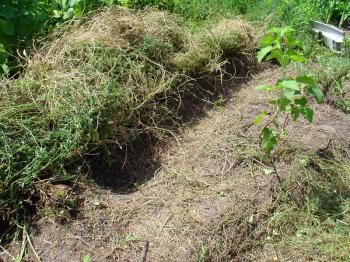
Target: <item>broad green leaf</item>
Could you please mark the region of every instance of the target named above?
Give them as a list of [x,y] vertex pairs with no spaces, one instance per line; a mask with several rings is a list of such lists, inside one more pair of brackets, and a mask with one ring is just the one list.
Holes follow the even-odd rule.
[[263,48],[258,52],[257,56],[259,64],[260,63],[261,63],[263,59],[268,55],[266,54],[268,54],[275,48],[272,46],[268,46]]
[[302,111],[301,112],[302,114],[309,123],[312,123],[313,121],[314,112],[311,108],[307,107],[304,107]]
[[313,77],[308,76],[304,75],[305,76],[300,76],[296,78],[296,82],[297,81],[304,84],[311,86],[316,86],[316,83]]
[[305,49],[305,47],[303,43],[304,42],[302,42],[299,40],[294,40],[291,44],[297,47],[298,47],[303,50]]
[[300,110],[298,107],[292,107],[291,110],[291,114],[293,121],[296,121],[300,116],[301,111]]
[[8,6],[4,5],[6,6],[2,6],[0,10],[0,16],[4,17],[5,18],[10,19],[14,18],[17,10],[12,5]]
[[2,64],[1,67],[5,75],[8,75],[10,71],[10,69],[6,64]]
[[308,92],[315,97],[316,100],[319,104],[323,102],[324,98],[324,94],[322,90],[320,88],[316,87],[311,87],[307,89]]
[[284,88],[294,91],[300,91],[300,83],[295,80],[283,80],[279,82],[278,85]]
[[300,40],[296,40],[294,34],[292,34],[287,36],[286,35],[288,48],[292,48],[296,49],[305,50],[305,46],[304,45]]
[[301,94],[301,92],[299,91],[295,91],[287,89],[288,90],[283,91],[283,96],[291,100],[297,96]]
[[287,110],[287,106],[291,103],[291,100],[285,97],[275,100],[271,101],[271,103],[277,106],[280,111],[285,112]]
[[300,107],[304,107],[306,106],[308,102],[306,98],[305,97],[301,97],[303,98],[295,99],[294,103],[295,101],[295,104],[302,106]]
[[277,100],[277,102],[278,106],[280,111],[286,111],[286,110],[288,106],[291,102],[291,100],[287,99],[289,98],[284,97]]
[[284,54],[281,58],[281,60],[279,60],[280,65],[281,63],[282,68],[285,68],[289,65],[290,61],[290,57],[285,55]]
[[11,36],[13,36],[15,33],[15,29],[14,25],[11,21],[11,20],[0,18],[0,31],[6,35]]
[[256,87],[256,90],[261,91],[271,91],[276,89],[276,86],[266,85],[260,85]]
[[289,65],[290,59],[290,58],[283,53],[280,49],[275,49],[267,56],[266,60],[276,59],[280,65],[284,68]]
[[267,112],[265,111],[261,112],[255,119],[255,122],[254,120],[255,125],[259,125],[264,117],[267,115]]
[[286,53],[286,55],[288,55],[292,61],[296,62],[303,63],[307,62],[307,60],[303,55],[299,53],[294,50],[289,49]]
[[273,150],[277,143],[277,140],[275,132],[270,129],[266,127],[263,131],[262,144],[263,149],[269,154],[270,154],[272,150]]
[[295,31],[295,29],[291,27],[288,26],[283,28],[282,27],[280,35],[283,36],[292,36]]
[[295,54],[297,55],[292,55],[288,56],[290,57],[290,61],[291,60],[298,63],[307,63],[307,59],[301,55],[299,54]]
[[276,49],[272,51],[271,52],[266,58],[266,60],[268,60],[275,59],[279,61],[281,59],[279,58],[283,56],[283,52],[279,49]]
[[263,48],[264,47],[272,46],[273,42],[274,44],[275,38],[273,35],[267,35],[265,36],[261,39],[260,44]]

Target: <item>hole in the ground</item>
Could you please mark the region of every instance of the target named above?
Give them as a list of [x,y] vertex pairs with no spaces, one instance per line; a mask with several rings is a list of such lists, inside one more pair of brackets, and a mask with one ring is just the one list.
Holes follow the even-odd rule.
[[[96,184],[119,194],[127,194],[136,190],[138,186],[146,182],[154,176],[156,172],[160,168],[161,164],[157,150],[165,146],[171,137],[168,132],[162,132],[166,139],[160,139],[148,134],[144,134],[127,146],[120,148],[116,146],[108,147],[107,153],[96,152],[99,153],[92,157],[87,157],[91,171],[91,177]],[[176,133],[179,127],[183,124],[194,124],[206,115],[207,110],[215,106],[215,101],[221,99],[221,106],[224,106],[229,100],[232,93],[240,89],[246,82],[250,80],[253,72],[256,72],[256,68],[252,66],[252,62],[244,56],[233,59],[223,67],[219,75],[203,77],[191,83],[193,86],[190,92],[183,93],[181,99],[180,108],[178,101],[174,102],[174,110],[176,110],[180,123],[166,123],[160,128]],[[26,218],[33,217],[36,213],[36,206],[40,198],[30,200],[30,206],[24,210]],[[0,220],[0,235],[11,235],[11,227],[6,220]],[[5,236],[0,242],[6,242],[7,237]]]
[[[109,189],[116,193],[125,194],[135,191],[137,187],[152,178],[161,166],[158,151],[159,148],[166,147],[166,139],[162,140],[151,135],[145,134],[136,139],[133,143],[122,148],[115,146],[108,149],[107,153],[100,154],[89,160],[91,167],[91,177],[98,185]],[[238,90],[245,83],[250,80],[251,72],[247,66],[252,63],[242,59],[235,59],[228,62],[224,68],[226,74],[201,78],[192,83],[193,87],[186,95],[181,98],[181,106],[176,108],[181,124],[194,124],[202,118],[206,116],[206,112],[211,108],[215,106],[215,101],[220,100],[223,107],[229,100],[232,93]],[[167,123],[160,129],[174,131],[178,130],[178,126],[176,126],[172,123]],[[168,133],[164,131],[165,137]]]

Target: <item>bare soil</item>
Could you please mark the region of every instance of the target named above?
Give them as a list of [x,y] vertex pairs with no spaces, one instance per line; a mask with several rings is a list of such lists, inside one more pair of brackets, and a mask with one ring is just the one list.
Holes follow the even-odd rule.
[[[255,86],[262,83],[273,83],[280,75],[279,69],[271,68],[254,75],[249,83],[232,87],[232,93],[229,98],[206,112],[205,116],[195,123],[183,129],[168,147],[158,150],[159,168],[146,175],[150,179],[138,185],[131,192],[124,192],[78,183],[79,194],[64,186],[53,188],[52,199],[56,194],[77,200],[78,209],[77,214],[66,214],[64,210],[53,214],[48,211],[30,227],[29,234],[33,246],[27,245],[27,261],[37,261],[33,249],[43,261],[82,261],[83,256],[90,254],[92,261],[140,261],[147,241],[149,242],[147,261],[283,261],[283,255],[274,250],[264,241],[265,235],[264,222],[273,208],[278,183],[275,175],[269,174],[271,164],[260,149],[258,138],[261,128],[251,124],[258,113],[266,108],[269,97],[266,93],[255,91]],[[275,157],[275,167],[282,176],[287,174],[293,160],[291,151],[300,150],[312,153],[326,148],[334,139],[350,145],[350,116],[346,115],[327,104],[312,106],[317,107],[314,124],[309,124],[303,121],[289,124],[288,139],[278,147]],[[23,247],[22,242],[10,244],[8,251],[15,256]],[[2,261],[9,261],[10,257],[3,253]],[[144,172],[150,172],[147,167]]]

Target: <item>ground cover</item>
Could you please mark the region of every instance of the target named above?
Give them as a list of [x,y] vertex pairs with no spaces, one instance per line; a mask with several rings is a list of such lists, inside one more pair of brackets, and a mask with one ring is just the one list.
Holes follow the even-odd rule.
[[[296,260],[347,261],[349,257],[349,117],[348,112],[349,86],[347,78],[350,62],[315,43],[307,32],[310,21],[321,15],[315,1],[303,1],[225,2],[221,6],[215,1],[196,1],[186,2],[178,0],[174,5],[162,5],[162,1],[148,1],[145,5],[151,5],[180,14],[184,17],[148,9],[138,12],[116,7],[98,11],[59,29],[34,49],[24,68],[23,74],[16,79],[2,79],[1,102],[1,208],[3,241],[15,239],[1,251],[1,260],[68,261],[138,261],[146,250],[148,261],[259,261]],[[272,64],[257,65],[255,61],[256,41],[270,25],[295,25],[306,41],[306,53],[310,61],[308,65],[291,64],[287,69],[290,74],[307,74],[313,76],[326,95],[323,105],[310,104],[315,113],[313,123],[299,122],[290,124],[275,150],[269,156],[261,149],[259,140],[260,128],[254,125],[255,117],[262,111],[269,113],[268,101],[275,95],[256,91],[256,85],[275,83],[283,73]],[[134,1],[135,7],[144,8],[145,1]],[[133,1],[124,1],[123,5],[130,5]],[[241,17],[251,19],[250,24]]]
[[[273,83],[280,75],[280,69],[273,68],[254,75],[249,83],[232,83],[232,92],[224,104],[218,104],[196,123],[184,129],[167,148],[158,148],[159,162],[156,166],[140,164],[146,160],[139,160],[140,169],[135,169],[135,162],[131,163],[138,178],[149,175],[147,183],[134,184],[134,189],[127,192],[117,186],[108,190],[80,182],[72,189],[66,186],[51,186],[50,203],[43,210],[44,215],[28,231],[36,253],[45,261],[81,261],[86,254],[94,261],[134,261],[141,258],[145,241],[149,241],[147,260],[153,261],[268,261],[297,259],[330,260],[344,261],[348,260],[347,245],[349,238],[347,223],[349,218],[348,202],[349,176],[347,146],[349,142],[349,116],[328,105],[314,105],[319,113],[311,126],[306,122],[296,123],[290,126],[288,132],[289,138],[285,140],[271,162],[259,145],[259,128],[251,124],[259,110],[268,109],[265,102],[272,98],[262,91],[256,95],[253,91],[258,83]],[[27,249],[27,259],[35,259],[35,254],[28,245],[19,242],[8,249],[11,254]],[[72,208],[77,214],[66,211],[73,198],[78,204]],[[109,176],[117,173],[111,169]],[[283,180],[281,185],[276,174]],[[148,160],[154,162],[153,156]]]
[[2,129],[0,142],[1,146],[1,216],[8,224],[21,217],[37,196],[34,184],[42,180],[56,182],[73,181],[78,173],[83,171],[87,155],[100,153],[110,145],[116,145],[122,149],[140,135],[159,136],[172,126],[182,122],[178,112],[182,106],[182,98],[191,92],[196,93],[197,86],[193,84],[193,77],[201,77],[220,70],[222,61],[226,58],[243,56],[247,57],[254,47],[254,40],[251,27],[241,20],[224,20],[194,35],[188,30],[179,17],[167,13],[150,10],[139,13],[118,7],[102,10],[93,17],[77,25],[63,29],[62,34],[48,44],[41,47],[28,62],[23,76],[14,80],[3,80],[1,87],[1,121]]

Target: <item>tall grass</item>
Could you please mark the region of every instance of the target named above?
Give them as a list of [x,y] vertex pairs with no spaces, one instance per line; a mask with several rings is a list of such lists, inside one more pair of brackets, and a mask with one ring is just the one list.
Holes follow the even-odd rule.
[[217,17],[230,17],[243,16],[249,20],[258,21],[262,21],[269,24],[279,26],[287,24],[301,30],[305,30],[309,26],[311,21],[315,19],[319,19],[324,13],[321,4],[319,0],[311,0],[307,1],[303,0],[222,0],[177,0],[167,1],[167,5],[163,4],[164,0],[129,0],[128,2],[131,7],[141,8],[144,6],[151,5],[165,9],[169,8],[170,11],[180,14],[183,17],[190,21],[202,21]]

